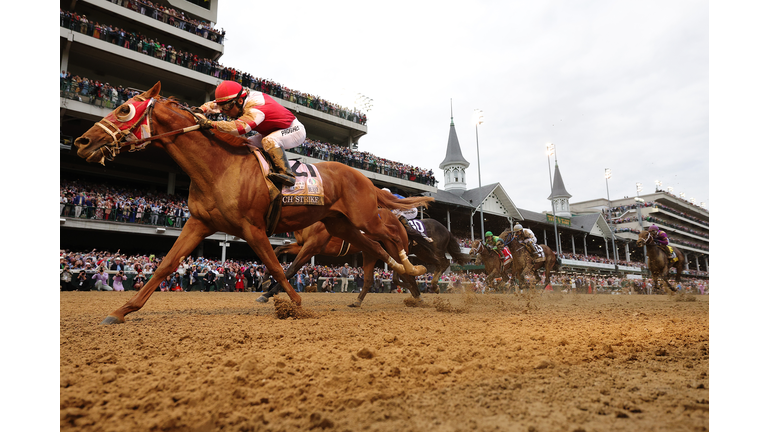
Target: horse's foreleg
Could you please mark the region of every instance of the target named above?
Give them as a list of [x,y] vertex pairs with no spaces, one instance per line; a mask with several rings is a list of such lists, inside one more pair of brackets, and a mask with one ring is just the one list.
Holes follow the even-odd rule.
[[266,267],[269,273],[274,279],[285,291],[295,304],[301,305],[301,298],[295,291],[288,281],[282,267],[273,250],[268,238],[265,233],[264,228],[251,225],[243,229],[243,238],[254,251]]
[[[306,240],[304,244],[300,246],[296,243],[287,246],[293,246],[288,253],[297,255],[291,265],[285,272],[286,279],[290,280],[298,271],[303,265],[310,261],[311,257],[321,253],[325,242],[330,239],[330,236],[323,236],[324,242],[320,243],[313,238]],[[278,294],[280,289],[280,284],[273,284],[269,288],[269,290],[257,298],[257,302],[263,303],[267,303],[270,298]],[[278,250],[286,246],[281,247],[275,250],[275,255],[279,256]]]
[[347,306],[352,307],[361,307],[363,301],[365,297],[370,290],[373,283],[374,273],[374,269],[377,259],[373,257],[366,253],[363,253],[364,286],[362,288],[359,294],[357,299],[351,304]]
[[190,218],[186,223],[174,245],[162,261],[148,282],[124,305],[113,312],[103,320],[101,324],[113,324],[125,322],[125,315],[141,309],[148,299],[163,280],[175,270],[178,266],[194,249],[202,240],[213,232],[200,221],[194,218]]

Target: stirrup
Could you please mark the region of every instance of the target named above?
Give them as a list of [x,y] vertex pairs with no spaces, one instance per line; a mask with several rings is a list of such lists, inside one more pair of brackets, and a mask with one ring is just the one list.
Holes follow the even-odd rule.
[[285,174],[277,172],[271,172],[267,175],[272,181],[280,183],[287,186],[293,186],[295,183],[295,177]]

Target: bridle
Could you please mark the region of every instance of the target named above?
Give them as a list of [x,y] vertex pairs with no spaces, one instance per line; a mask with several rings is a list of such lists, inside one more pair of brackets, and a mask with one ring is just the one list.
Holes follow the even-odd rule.
[[[200,128],[199,124],[153,136],[151,117],[156,98],[146,98],[137,94],[126,103],[129,108],[129,112],[125,114],[119,114],[111,113],[94,124],[111,136],[112,141],[105,144],[100,148],[101,153],[107,160],[112,161],[127,146],[129,152],[144,150],[150,141],[165,137],[193,131]],[[194,116],[195,114],[184,106],[178,106],[189,112]]]
[[[648,242],[651,238],[650,232],[648,231],[642,231],[638,236],[637,246],[644,246],[648,244]],[[641,237],[641,236],[644,232],[645,233],[645,237]]]

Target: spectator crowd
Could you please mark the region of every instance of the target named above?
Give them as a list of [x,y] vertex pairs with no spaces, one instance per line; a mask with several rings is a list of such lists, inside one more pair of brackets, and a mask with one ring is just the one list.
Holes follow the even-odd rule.
[[[224,80],[237,81],[245,87],[259,91],[277,98],[285,100],[363,125],[367,124],[367,115],[360,110],[347,108],[328,101],[318,96],[295,90],[269,79],[256,78],[249,73],[220,64],[217,60],[201,57],[194,53],[175,48],[169,43],[149,37],[145,35],[106,24],[91,21],[84,15],[60,9],[60,26],[113,44],[117,46],[147,55],[197,72]],[[199,31],[207,32],[204,26]],[[193,31],[198,31],[196,26]]]

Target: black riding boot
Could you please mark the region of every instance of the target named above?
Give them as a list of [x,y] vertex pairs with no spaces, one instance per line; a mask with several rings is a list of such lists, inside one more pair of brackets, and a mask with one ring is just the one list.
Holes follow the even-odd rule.
[[268,149],[265,147],[266,152],[272,160],[276,171],[269,173],[268,177],[273,181],[289,186],[293,186],[295,183],[295,175],[289,164],[289,161],[285,152],[282,147],[275,146]]

